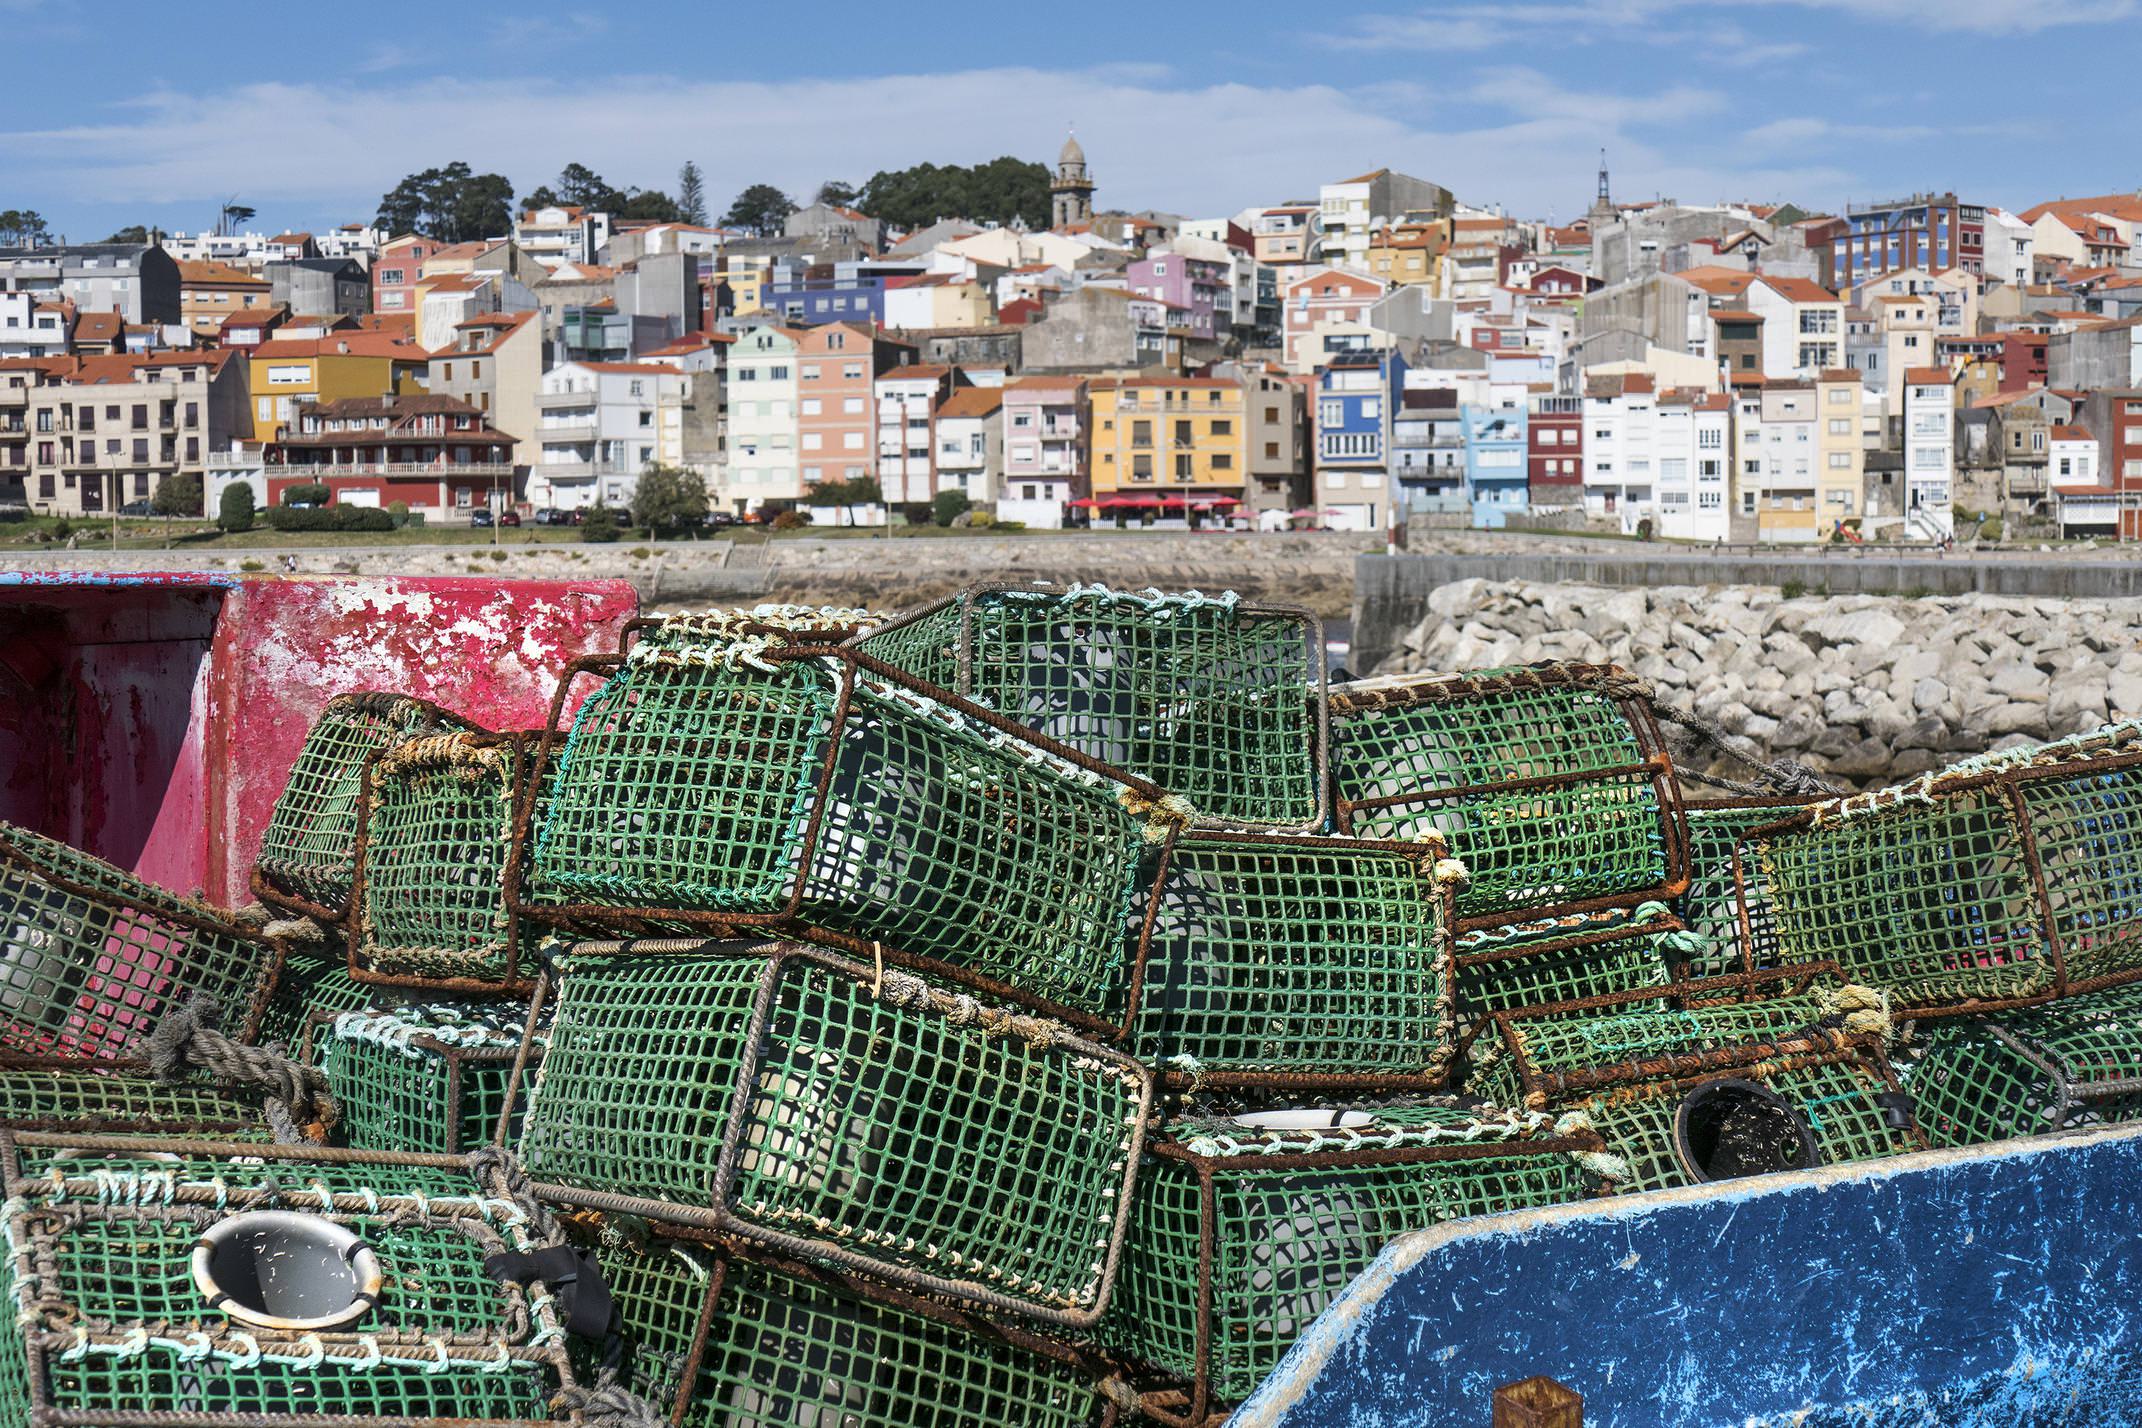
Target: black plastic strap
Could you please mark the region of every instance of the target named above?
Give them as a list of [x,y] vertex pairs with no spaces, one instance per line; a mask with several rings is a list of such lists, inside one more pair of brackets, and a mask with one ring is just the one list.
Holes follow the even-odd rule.
[[577,1337],[600,1341],[609,1330],[614,1310],[613,1298],[593,1253],[562,1244],[529,1252],[512,1251],[489,1255],[484,1262],[485,1273],[497,1281],[525,1287],[537,1279],[547,1285],[559,1308],[567,1332]]
[[1879,1093],[1875,1098],[1876,1103],[1885,1111],[1888,1129],[1900,1131],[1911,1128],[1914,1117],[1914,1101],[1911,1093],[1901,1090],[1891,1090]]

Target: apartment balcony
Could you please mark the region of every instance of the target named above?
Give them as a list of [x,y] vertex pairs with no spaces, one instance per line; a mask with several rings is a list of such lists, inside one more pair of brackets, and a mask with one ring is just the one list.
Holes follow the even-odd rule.
[[597,424],[591,416],[584,420],[573,421],[561,420],[545,420],[538,423],[536,435],[539,441],[591,443],[596,439]]
[[621,462],[602,460],[545,462],[533,466],[530,471],[531,480],[543,480],[553,483],[587,481],[603,477],[620,477],[637,476],[637,469]]
[[276,468],[276,475],[327,478],[374,476],[394,478],[441,480],[451,479],[468,480],[512,477],[516,469],[512,463],[479,462],[459,463],[395,462],[368,463],[351,462],[333,462],[314,465],[291,464]]

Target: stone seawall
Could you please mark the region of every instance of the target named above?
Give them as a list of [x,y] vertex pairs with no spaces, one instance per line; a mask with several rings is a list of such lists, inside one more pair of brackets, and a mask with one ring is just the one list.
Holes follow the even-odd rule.
[[2091,729],[2111,718],[2142,717],[2142,599],[2076,600],[1969,595],[1952,597],[1810,596],[1788,599],[1775,589],[1668,586],[1644,590],[1467,579],[1439,586],[1427,595],[1428,615],[1405,634],[1378,672],[1446,671],[1554,660],[1616,662],[1655,682],[1665,702],[1706,715],[1774,756],[1792,757],[1855,784],[1908,775],[1984,749]]

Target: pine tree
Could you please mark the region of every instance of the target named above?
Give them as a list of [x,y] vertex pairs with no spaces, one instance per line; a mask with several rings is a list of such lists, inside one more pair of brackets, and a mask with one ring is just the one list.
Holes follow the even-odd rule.
[[703,177],[696,162],[687,160],[679,171],[676,205],[682,223],[704,227],[707,216]]

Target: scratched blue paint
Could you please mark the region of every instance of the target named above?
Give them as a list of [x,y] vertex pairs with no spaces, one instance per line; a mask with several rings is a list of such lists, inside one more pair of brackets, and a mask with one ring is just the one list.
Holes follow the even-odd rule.
[[20,586],[90,588],[138,588],[145,587],[223,589],[235,588],[242,582],[237,575],[214,572],[114,572],[85,570],[17,571],[0,570],[0,586]]
[[1837,1428],[2140,1424],[2142,1412],[2142,1125],[1948,1152],[1456,1223],[1397,1240],[1322,1318],[1231,1422],[1231,1428],[1469,1428],[1485,1425],[1493,1388],[1539,1373],[1582,1392],[1586,1428]]

